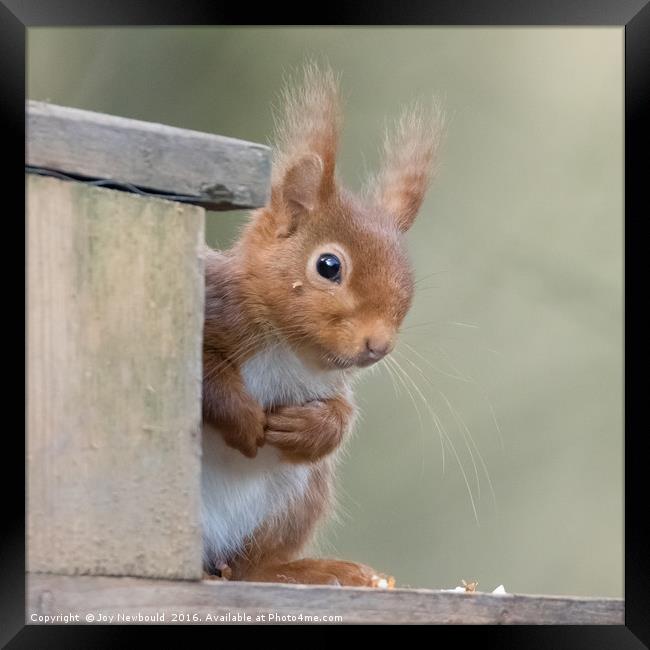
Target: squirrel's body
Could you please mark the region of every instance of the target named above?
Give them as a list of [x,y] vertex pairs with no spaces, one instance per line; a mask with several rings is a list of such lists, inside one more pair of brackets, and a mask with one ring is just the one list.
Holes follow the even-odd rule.
[[403,233],[411,226],[424,196],[438,139],[438,126],[416,109],[405,114],[393,140],[386,141],[385,164],[369,195],[361,198],[341,188],[334,174],[340,116],[338,86],[332,73],[308,66],[302,88],[285,93],[285,117],[278,129],[270,201],[255,212],[236,243],[228,252],[206,251],[206,291],[203,368],[203,457],[202,474],[204,565],[209,573],[227,566],[233,579],[377,586],[387,581],[367,566],[338,560],[297,559],[331,505],[333,472],[338,454],[355,418],[350,386],[355,372],[382,359],[394,346],[397,331],[412,301],[413,277],[404,248]]
[[[299,507],[310,500],[309,491],[314,471],[323,473],[322,463],[330,463],[333,459],[318,461],[318,468],[312,463],[291,463],[284,460],[279,449],[271,446],[262,446],[254,458],[247,458],[239,451],[227,445],[217,428],[208,422],[203,423],[202,487],[204,554],[204,565],[218,566],[231,563],[234,556],[242,552],[256,531],[264,522],[285,518],[289,509]],[[270,341],[249,355],[241,364],[240,371],[245,386],[250,395],[266,409],[279,404],[296,406],[349,393],[346,371],[315,368],[304,363],[291,347],[281,341]],[[214,268],[220,279],[214,282],[227,283],[226,273],[220,273],[222,265],[229,263],[220,252],[209,251],[205,262],[209,268]]]

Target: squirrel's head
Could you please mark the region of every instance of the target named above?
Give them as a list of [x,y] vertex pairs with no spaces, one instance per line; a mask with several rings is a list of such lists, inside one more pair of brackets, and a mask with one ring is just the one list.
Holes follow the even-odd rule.
[[441,130],[441,114],[436,105],[428,112],[417,106],[407,109],[385,140],[381,170],[360,196],[343,189],[335,176],[335,162],[341,117],[338,83],[332,71],[312,65],[306,66],[303,83],[284,90],[284,114],[278,123],[273,161],[271,195],[267,205],[254,213],[238,246],[245,261],[245,284],[250,304],[260,313],[256,315],[277,330],[298,352],[325,368],[343,368],[372,365],[392,350],[400,326],[410,306],[413,293],[413,275],[405,249],[404,235],[413,223],[421,205],[435,165]]

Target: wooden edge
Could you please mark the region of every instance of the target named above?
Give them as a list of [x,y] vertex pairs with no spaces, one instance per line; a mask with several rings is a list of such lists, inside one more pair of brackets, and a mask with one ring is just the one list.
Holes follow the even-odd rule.
[[142,191],[183,197],[188,202],[197,204],[211,210],[219,210],[260,207],[266,203],[270,181],[270,149],[266,146],[233,138],[29,100],[26,109],[27,129],[26,164],[31,167],[51,170],[82,179],[113,181],[118,185],[130,185]]
[[131,575],[172,579],[198,579],[202,577],[201,482],[201,385],[204,296],[204,209],[197,207],[28,174],[27,185],[27,359],[27,476],[26,559],[29,570],[66,574]]
[[173,581],[117,577],[65,576],[33,573],[28,575],[26,624],[62,623],[56,616],[76,616],[67,620],[72,623],[154,624],[293,623],[382,623],[620,625],[624,624],[624,603],[623,599],[508,594],[454,593],[424,589],[405,589],[383,590],[340,587],[231,582],[217,580],[199,581]]

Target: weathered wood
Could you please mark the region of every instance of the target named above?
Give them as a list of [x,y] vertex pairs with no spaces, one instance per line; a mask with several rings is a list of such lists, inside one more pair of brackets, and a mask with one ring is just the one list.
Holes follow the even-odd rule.
[[201,356],[204,285],[202,256],[204,209],[56,179],[28,175],[28,342],[27,353],[28,445],[28,565],[30,570],[74,574],[136,575],[175,578],[201,577],[200,482]]
[[27,164],[90,178],[109,179],[154,192],[190,196],[193,202],[209,209],[224,209],[257,207],[265,204],[270,180],[270,150],[266,146],[232,138],[29,100],[27,110]]
[[[181,582],[129,578],[71,577],[33,574],[28,577],[27,623],[44,623],[38,617],[72,613],[80,615],[80,623],[86,623],[86,614],[107,616],[112,623],[138,622],[210,624],[224,622],[303,622],[483,624],[596,624],[619,625],[624,624],[624,602],[619,599],[518,595],[465,594],[418,589],[381,590],[211,581]],[[118,615],[135,617],[129,620],[118,619]],[[237,614],[249,617],[238,621]],[[138,620],[138,614],[150,620]],[[277,618],[269,621],[270,614]]]

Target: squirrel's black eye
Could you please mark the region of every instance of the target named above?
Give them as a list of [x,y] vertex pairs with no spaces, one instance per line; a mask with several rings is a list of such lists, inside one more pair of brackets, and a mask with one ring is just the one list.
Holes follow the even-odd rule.
[[341,261],[336,255],[329,253],[325,253],[318,258],[316,265],[317,272],[323,277],[334,282],[340,282],[341,274]]

